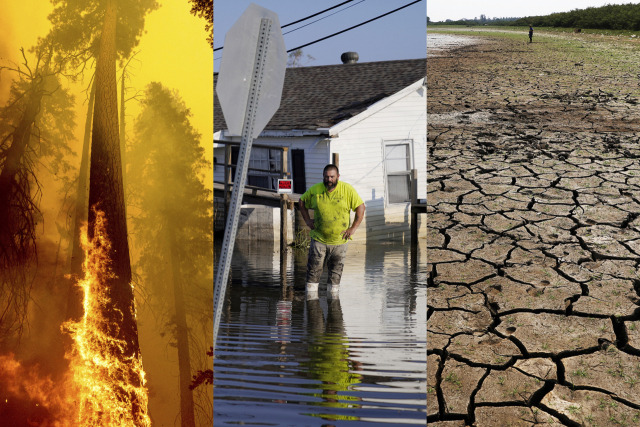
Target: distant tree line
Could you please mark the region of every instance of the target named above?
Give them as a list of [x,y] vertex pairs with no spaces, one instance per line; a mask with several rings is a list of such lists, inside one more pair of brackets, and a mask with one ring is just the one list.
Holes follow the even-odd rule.
[[550,15],[515,18],[488,18],[484,15],[471,19],[452,20],[448,19],[442,22],[433,22],[427,17],[428,24],[445,25],[460,25],[471,26],[484,25],[523,26],[573,28],[640,31],[640,3],[629,3],[621,5],[608,5],[600,7],[592,7],[584,9],[576,9],[568,12],[556,13]]
[[483,13],[480,17],[476,17],[472,19],[465,19],[455,20],[447,19],[444,21],[438,21],[434,22],[427,16],[427,24],[446,25],[463,25],[467,26],[488,25],[510,25],[514,21],[521,18],[515,17],[488,18]]
[[576,9],[568,12],[556,13],[544,16],[524,17],[512,22],[510,25],[519,26],[531,25],[539,27],[554,27],[600,29],[619,30],[640,30],[640,4],[629,3],[621,5],[608,5],[600,7],[592,7],[584,9]]

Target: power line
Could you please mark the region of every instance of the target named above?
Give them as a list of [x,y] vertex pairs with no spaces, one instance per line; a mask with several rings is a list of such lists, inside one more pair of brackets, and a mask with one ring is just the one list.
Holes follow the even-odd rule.
[[[359,27],[366,24],[382,18],[424,0],[414,0],[414,1],[398,8],[378,16],[348,28],[324,37],[297,47],[287,50],[287,53],[297,50],[330,38],[346,32]],[[222,57],[214,58],[215,59],[219,59]],[[223,49],[221,47],[217,49]]]
[[345,7],[345,8],[330,14],[324,17],[322,17],[309,23],[293,29],[284,33],[283,32],[283,36],[290,33],[300,29],[327,18],[336,14],[344,11],[365,1],[366,0],[360,0],[359,2],[349,6]]
[[343,33],[359,27],[366,24],[396,12],[407,7],[420,2],[423,0],[416,0],[412,2],[391,11],[356,25],[335,33],[305,44],[291,49],[287,50],[287,53],[300,49],[327,39]]
[[308,16],[299,20],[292,22],[281,27],[282,28],[284,28],[297,23],[302,22],[316,16],[328,11],[334,9],[355,0],[348,0],[339,4],[316,13]]
[[[336,5],[331,7],[324,10],[308,16],[304,18],[298,20],[287,24],[283,26],[280,28],[284,28],[309,19],[326,12],[330,10],[334,9],[343,5],[351,2],[355,0],[348,0]],[[220,47],[216,48],[215,47],[214,52],[220,50],[224,48],[224,46]]]

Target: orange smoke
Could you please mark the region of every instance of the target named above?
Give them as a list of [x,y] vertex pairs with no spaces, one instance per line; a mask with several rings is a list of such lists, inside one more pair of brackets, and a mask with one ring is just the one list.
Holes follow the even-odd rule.
[[12,354],[0,355],[0,425],[20,425],[61,427],[72,425],[69,421],[75,418],[75,403],[69,396],[67,387],[61,387],[49,378],[41,378],[36,367],[25,367],[15,360]]

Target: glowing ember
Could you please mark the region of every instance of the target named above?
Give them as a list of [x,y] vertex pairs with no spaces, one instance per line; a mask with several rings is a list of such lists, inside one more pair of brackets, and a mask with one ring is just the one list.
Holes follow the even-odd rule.
[[107,296],[104,283],[106,279],[113,277],[108,256],[110,245],[105,233],[106,220],[103,212],[96,212],[96,217],[93,241],[88,242],[86,226],[82,232],[82,244],[86,253],[84,267],[85,277],[79,283],[84,292],[84,316],[79,322],[66,322],[62,328],[69,332],[74,342],[73,349],[67,356],[70,362],[70,369],[74,386],[77,390],[78,412],[75,425],[90,426],[150,426],[150,420],[147,414],[147,405],[148,399],[141,359],[139,356],[128,356],[125,352],[128,343],[116,338],[119,327],[117,322],[104,316],[105,308],[111,304]]

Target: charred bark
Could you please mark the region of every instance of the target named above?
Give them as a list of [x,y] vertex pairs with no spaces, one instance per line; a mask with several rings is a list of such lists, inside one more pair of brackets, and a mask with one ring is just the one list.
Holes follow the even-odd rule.
[[92,84],[85,123],[85,127],[82,154],[78,180],[75,215],[72,240],[72,249],[70,271],[72,277],[72,281],[67,304],[67,318],[73,320],[78,320],[83,315],[82,298],[82,290],[77,286],[77,282],[82,276],[82,266],[84,259],[84,251],[81,246],[80,239],[81,229],[83,222],[87,220],[88,208],[89,164],[89,157],[91,142],[91,132],[93,113],[96,84],[95,78]]
[[105,279],[107,295],[111,303],[105,309],[105,317],[117,322],[116,337],[126,343],[122,351],[124,357],[139,356],[139,347],[137,329],[135,318],[133,290],[131,286],[131,271],[127,233],[118,128],[117,84],[115,67],[116,59],[115,31],[116,25],[116,0],[107,0],[104,22],[96,68],[96,88],[93,121],[90,171],[88,223],[89,238],[93,240],[96,210],[104,211],[106,222],[106,236],[111,243],[108,255],[113,276]]

